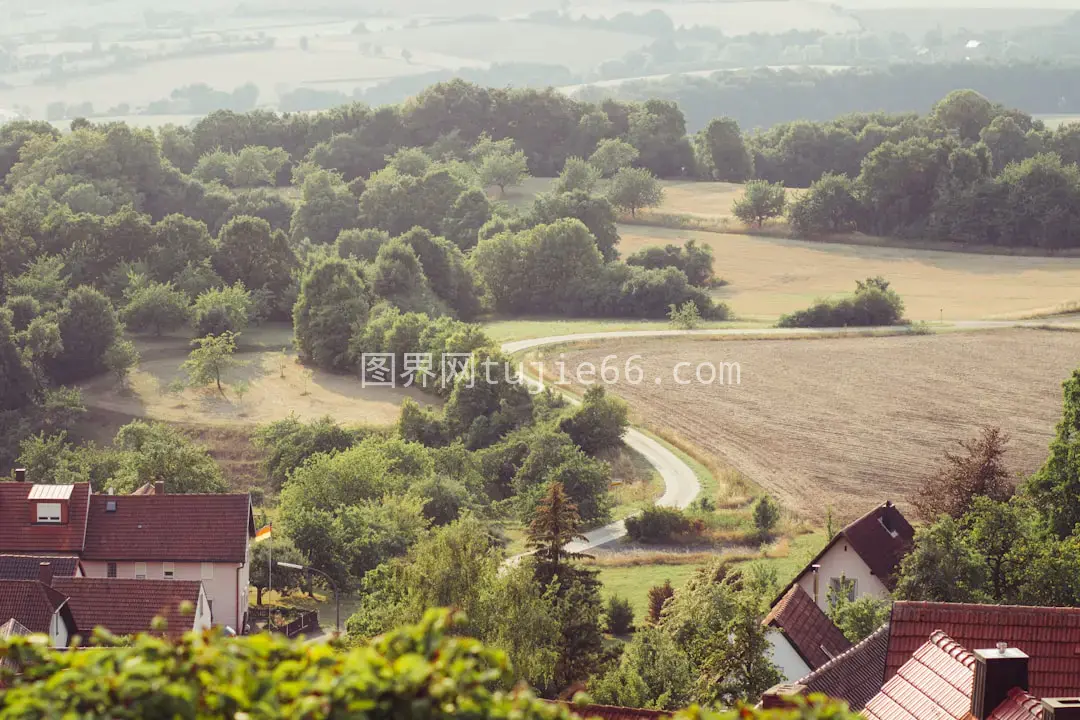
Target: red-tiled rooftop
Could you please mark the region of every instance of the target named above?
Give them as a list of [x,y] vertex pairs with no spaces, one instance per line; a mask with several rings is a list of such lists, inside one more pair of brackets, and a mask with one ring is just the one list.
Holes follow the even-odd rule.
[[11,619],[34,633],[49,633],[51,628],[51,620],[54,612],[62,606],[66,600],[65,596],[35,580],[2,580],[0,584],[0,617],[4,623]]
[[672,713],[665,711],[592,704],[580,705],[565,703],[558,703],[566,706],[574,716],[581,718],[601,718],[601,720],[655,720],[670,717]]
[[35,580],[39,578],[41,564],[47,562],[54,577],[71,577],[75,575],[79,565],[79,558],[72,556],[12,555],[0,555],[0,580]]
[[886,682],[879,693],[867,703],[861,714],[872,720],[961,720],[969,715],[971,707],[971,694],[975,660],[973,654],[943,632],[934,632]]
[[[97,560],[245,562],[248,538],[254,536],[255,528],[248,494],[157,495],[135,496],[92,495],[83,558]],[[108,511],[109,503],[115,503],[115,511]]]
[[792,586],[764,619],[763,624],[780,630],[799,654],[812,669],[819,668],[851,648],[851,643],[805,591],[797,584]]
[[1080,694],[1080,608],[1054,608],[935,603],[899,601],[894,603],[891,616],[889,648],[886,663],[886,679],[891,678],[933,631],[940,630],[965,647],[973,649],[995,647],[998,642],[1005,642],[1029,655],[1029,690],[1035,697],[1046,698],[1075,696]]
[[196,606],[202,585],[200,581],[123,579],[111,578],[58,578],[53,581],[54,589],[66,596],[78,631],[85,641],[96,626],[104,627],[114,634],[121,635],[150,632],[153,619],[159,615],[167,621],[167,635],[178,636],[191,629],[195,616],[182,614],[179,607],[186,601]]
[[1040,720],[1043,714],[1041,701],[1029,693],[1019,688],[1012,688],[1006,700],[1001,703],[989,716],[989,720]]
[[28,498],[35,485],[24,482],[0,482],[0,553],[77,553],[82,550],[86,527],[88,501],[91,486],[87,483],[79,483],[72,486],[68,508],[68,522],[64,524],[39,524],[31,522],[32,504]]
[[850,649],[798,681],[797,685],[805,687],[805,694],[824,694],[832,698],[846,701],[852,710],[859,711],[881,690],[884,680],[886,655],[888,650],[889,628],[887,623]]

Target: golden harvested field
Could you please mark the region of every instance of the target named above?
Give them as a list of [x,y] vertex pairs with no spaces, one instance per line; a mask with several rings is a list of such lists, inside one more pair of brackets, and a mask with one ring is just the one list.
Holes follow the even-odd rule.
[[[190,347],[184,338],[140,338],[135,342],[143,358],[131,375],[128,389],[121,391],[112,375],[98,376],[81,387],[86,405],[98,411],[133,417],[142,417],[174,423],[208,425],[251,425],[284,419],[294,414],[303,421],[330,415],[343,424],[387,425],[397,421],[404,398],[411,397],[424,406],[439,402],[435,396],[403,388],[363,387],[358,377],[308,369],[296,363],[295,351],[281,349],[291,345],[291,334],[283,326],[252,329],[242,334],[237,359],[241,365],[228,373],[224,396],[215,387],[169,392],[170,385],[184,376],[180,369]],[[235,388],[238,381],[246,381],[249,385],[241,398]]]
[[622,225],[620,250],[624,256],[649,246],[694,240],[713,247],[715,273],[729,283],[713,293],[743,319],[774,319],[782,314],[807,307],[814,299],[853,292],[856,280],[880,274],[889,280],[905,301],[908,319],[930,321],[1016,317],[1049,312],[1080,300],[1080,258],[1057,258],[979,254],[848,244],[812,242],[768,237]]
[[[631,355],[643,356],[644,379],[640,384],[617,383],[609,389],[628,401],[634,416],[656,427],[667,429],[742,472],[800,516],[820,521],[830,506],[837,518],[847,520],[890,498],[903,506],[915,488],[955,440],[972,437],[983,424],[999,425],[1012,436],[1007,461],[1012,470],[1026,475],[1041,466],[1062,410],[1061,384],[1080,363],[1080,332],[1017,329],[918,336],[806,340],[772,340],[630,339],[567,350],[564,361],[569,369],[587,360],[599,366],[606,356],[617,355],[620,369]],[[675,385],[671,371],[678,362],[739,363],[742,383],[737,386]]]

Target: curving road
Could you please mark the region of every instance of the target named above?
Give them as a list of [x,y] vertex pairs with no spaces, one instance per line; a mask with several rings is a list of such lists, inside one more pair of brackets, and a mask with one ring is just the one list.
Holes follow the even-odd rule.
[[[500,347],[509,355],[550,346],[609,339],[672,337],[677,336],[759,336],[767,338],[800,337],[822,334],[831,335],[871,335],[890,328],[833,328],[811,329],[789,328],[741,328],[690,330],[652,330],[581,333],[505,342]],[[661,476],[665,484],[665,493],[655,504],[683,509],[689,506],[701,491],[700,484],[692,468],[665,446],[636,429],[630,428],[624,438],[627,445],[645,457]],[[1080,328],[1077,317],[1063,317],[1049,320],[958,321],[934,327],[970,330],[1021,327],[1039,327],[1051,324]],[[586,540],[568,544],[567,549],[573,552],[583,552],[619,539],[626,534],[624,522],[620,520],[587,533]],[[907,330],[906,325],[892,328],[899,332]],[[514,564],[521,556],[515,556],[506,562]]]

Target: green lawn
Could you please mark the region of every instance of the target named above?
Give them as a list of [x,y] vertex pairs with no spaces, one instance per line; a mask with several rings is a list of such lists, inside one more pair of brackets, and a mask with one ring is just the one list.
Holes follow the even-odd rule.
[[606,597],[614,595],[627,599],[633,608],[636,623],[640,623],[648,614],[648,590],[669,580],[677,590],[692,576],[698,565],[687,565],[648,565],[628,567],[599,568],[599,579],[603,584],[602,594]]

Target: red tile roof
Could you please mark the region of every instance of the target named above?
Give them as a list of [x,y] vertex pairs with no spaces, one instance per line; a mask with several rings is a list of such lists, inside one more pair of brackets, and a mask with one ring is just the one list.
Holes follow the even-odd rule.
[[0,584],[0,617],[5,622],[11,618],[34,633],[50,633],[52,615],[66,602],[66,597],[36,580],[2,580]]
[[780,630],[798,653],[812,669],[818,668],[851,648],[851,644],[843,634],[802,588],[796,583],[773,607],[762,623]]
[[168,623],[167,635],[177,636],[192,628],[195,616],[180,613],[180,604],[184,602],[198,603],[202,585],[201,581],[120,579],[114,578],[56,578],[53,587],[68,597],[77,630],[85,642],[95,627],[101,626],[118,635],[127,635],[150,632],[153,619],[157,616],[164,617]]
[[31,505],[28,496],[34,485],[23,482],[0,482],[0,553],[29,553],[40,552],[63,553],[76,553],[82,551],[86,529],[86,521],[90,484],[80,483],[73,487],[69,507],[68,523],[64,524],[36,524],[30,521]]
[[1029,655],[1029,690],[1035,697],[1048,698],[1080,695],[1080,608],[1052,608],[933,603],[899,601],[894,604],[891,617],[889,649],[886,664],[886,678],[891,678],[932,631],[941,630],[969,649],[992,648],[1003,641]]
[[884,685],[879,693],[867,703],[861,714],[873,720],[961,720],[969,715],[971,702],[970,697],[974,673],[975,658],[968,650],[942,632],[934,632]]
[[670,717],[672,713],[665,711],[592,704],[584,705],[577,705],[572,703],[560,702],[559,704],[566,706],[574,716],[581,718],[601,718],[601,720],[653,720]]
[[79,558],[72,556],[12,555],[0,555],[0,580],[37,580],[39,576],[41,563],[48,562],[52,573],[54,577],[71,577],[75,575],[79,565]]
[[871,635],[850,649],[798,681],[796,685],[805,686],[804,694],[822,693],[832,698],[846,701],[853,711],[861,710],[881,689],[884,683],[885,665],[889,639],[889,625],[885,624]]
[[[91,495],[84,558],[98,560],[245,562],[248,538],[254,536],[255,528],[248,494],[235,494],[164,495],[121,496]],[[115,512],[106,511],[109,502],[116,502]]]
[[1013,688],[1006,699],[989,715],[989,720],[1040,720],[1042,716],[1042,705],[1039,699],[1019,688]]

